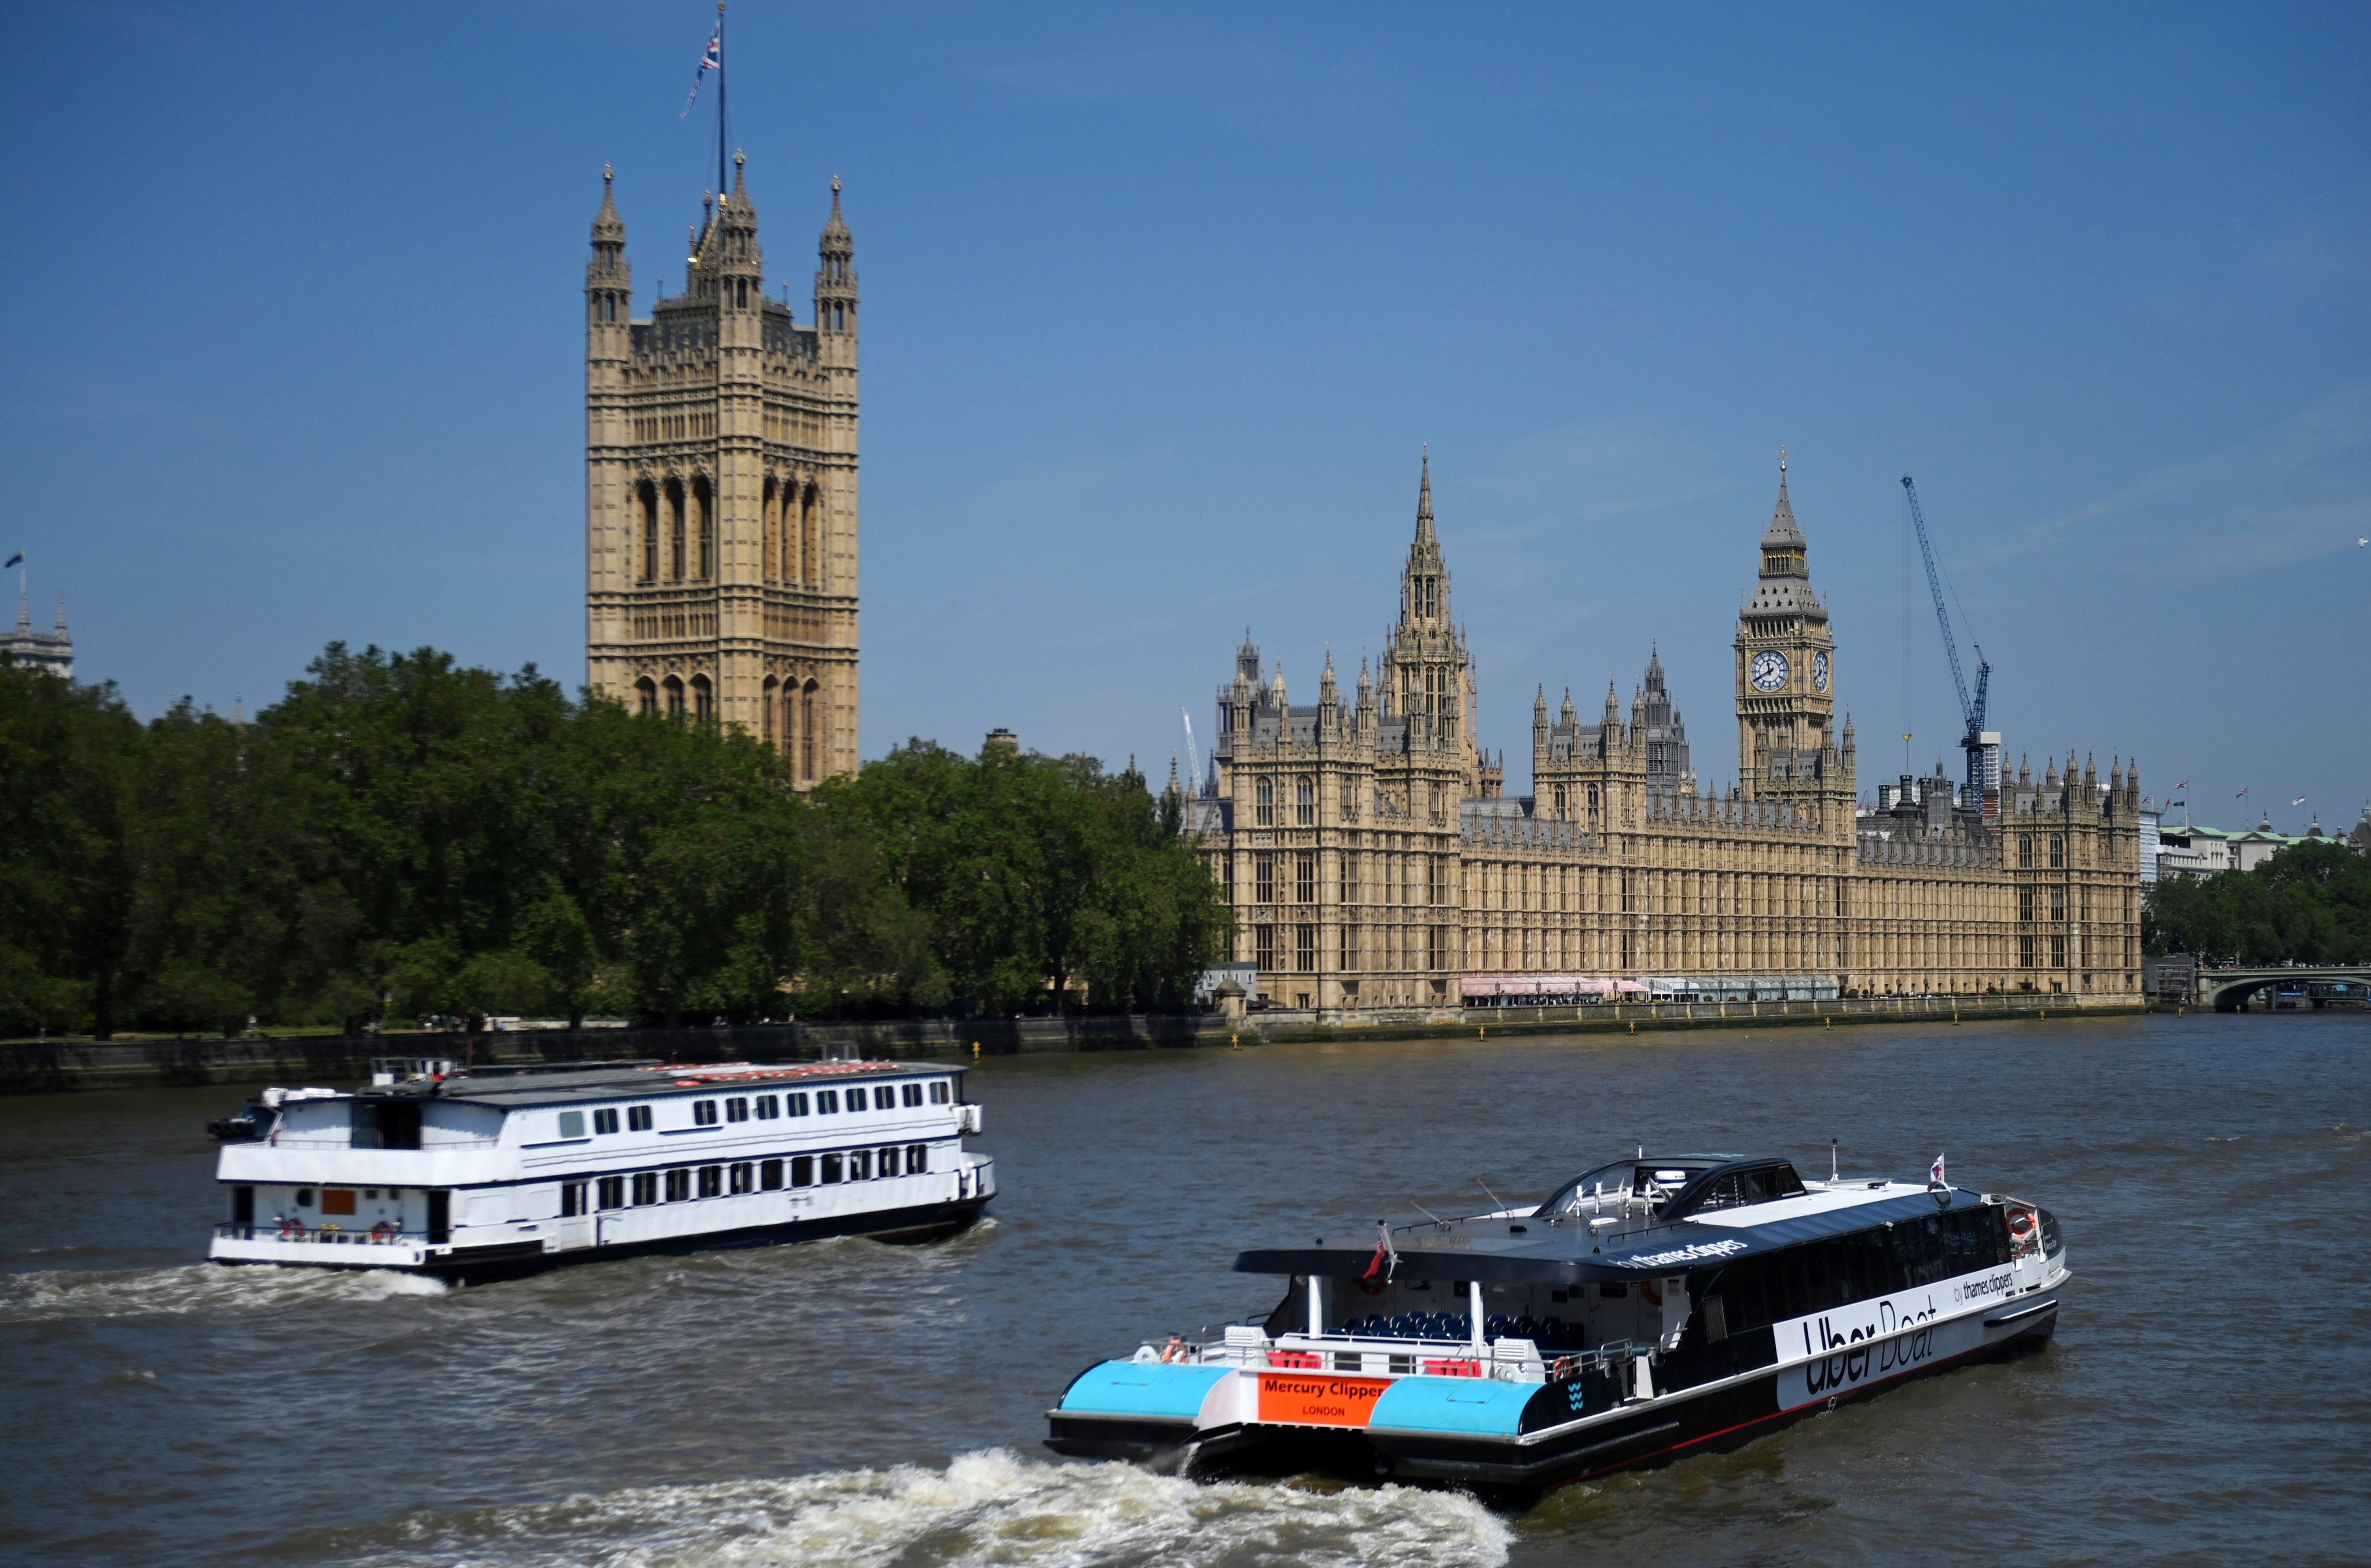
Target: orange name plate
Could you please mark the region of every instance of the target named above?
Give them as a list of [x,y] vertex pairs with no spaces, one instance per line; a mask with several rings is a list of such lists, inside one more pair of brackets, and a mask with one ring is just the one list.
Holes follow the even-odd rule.
[[1265,1423],[1363,1427],[1369,1424],[1375,1403],[1390,1385],[1390,1379],[1324,1375],[1268,1372],[1259,1375],[1258,1421]]

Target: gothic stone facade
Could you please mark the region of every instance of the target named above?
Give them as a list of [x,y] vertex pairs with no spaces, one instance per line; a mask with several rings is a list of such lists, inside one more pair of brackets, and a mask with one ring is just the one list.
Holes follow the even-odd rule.
[[686,292],[657,302],[649,319],[633,320],[624,226],[607,189],[594,225],[587,278],[587,632],[589,685],[642,710],[688,713],[734,722],[785,752],[802,785],[856,770],[858,753],[858,283],[837,179],[814,282],[814,325],[800,326],[787,302],[767,298],[757,217],[736,159],[735,189],[708,208],[705,224],[692,231]]
[[2025,767],[1989,806],[1941,777],[1890,782],[1868,809],[1858,803],[1853,725],[1836,722],[1837,650],[1789,502],[1783,462],[1777,500],[1732,646],[1741,775],[1732,790],[1700,793],[1658,657],[1625,721],[1611,686],[1596,723],[1583,726],[1568,694],[1553,721],[1543,689],[1532,713],[1532,796],[1505,796],[1502,762],[1479,748],[1474,728],[1475,677],[1436,532],[1428,467],[1420,482],[1416,530],[1377,683],[1363,663],[1351,701],[1343,701],[1329,656],[1313,706],[1291,705],[1282,670],[1267,673],[1248,638],[1219,698],[1219,735],[1211,775],[1186,803],[1186,823],[1229,894],[1239,926],[1237,961],[1256,963],[1263,996],[1330,1012],[1457,1006],[1470,980],[1532,981],[1550,994],[1578,980],[1630,980],[1695,995],[1932,995],[2027,991],[2094,997],[2132,996],[2139,987],[2138,772],[2053,762],[2040,781]]

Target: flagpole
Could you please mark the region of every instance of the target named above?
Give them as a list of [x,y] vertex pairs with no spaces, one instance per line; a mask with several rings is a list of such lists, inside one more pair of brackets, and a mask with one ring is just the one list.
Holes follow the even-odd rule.
[[728,167],[723,27],[724,23],[725,0],[718,0],[717,9],[719,14],[717,28],[718,46],[718,133],[719,178],[717,189],[721,202],[729,190],[727,171]]

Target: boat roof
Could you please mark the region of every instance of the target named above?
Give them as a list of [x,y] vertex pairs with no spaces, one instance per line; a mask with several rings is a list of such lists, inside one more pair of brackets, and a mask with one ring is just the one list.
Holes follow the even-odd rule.
[[[1798,1194],[1731,1207],[1690,1211],[1708,1187],[1730,1173],[1792,1168],[1791,1162],[1775,1157],[1661,1156],[1616,1163],[1636,1170],[1689,1170],[1689,1178],[1662,1206],[1681,1218],[1642,1220],[1613,1231],[1594,1231],[1583,1216],[1544,1215],[1544,1206],[1390,1226],[1393,1279],[1570,1286],[1677,1274],[1831,1237],[1980,1205],[1984,1196],[1961,1189],[1883,1180],[1806,1183]],[[1233,1267],[1242,1273],[1363,1278],[1373,1262],[1377,1240],[1359,1244],[1253,1250],[1239,1254]]]
[[520,1069],[480,1069],[437,1078],[426,1078],[354,1090],[354,1098],[422,1097],[505,1108],[578,1101],[611,1101],[735,1090],[830,1088],[841,1082],[961,1075],[968,1066],[864,1059],[836,1059],[789,1063],[676,1064],[643,1062],[562,1064]]

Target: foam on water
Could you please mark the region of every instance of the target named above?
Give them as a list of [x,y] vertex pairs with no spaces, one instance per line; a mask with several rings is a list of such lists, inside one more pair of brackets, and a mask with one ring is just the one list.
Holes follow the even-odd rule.
[[434,1278],[382,1270],[352,1271],[283,1266],[200,1263],[166,1268],[125,1271],[52,1271],[0,1274],[0,1323],[66,1319],[259,1310],[318,1302],[376,1301],[397,1297],[443,1296],[450,1286]]
[[1328,1568],[1504,1564],[1512,1538],[1507,1525],[1468,1497],[1394,1487],[1319,1492],[1276,1484],[1195,1483],[1123,1465],[1027,1460],[1001,1448],[959,1456],[943,1470],[910,1467],[836,1471],[787,1480],[644,1489],[457,1515],[415,1515],[370,1530],[329,1532],[281,1543],[282,1551],[381,1568],[430,1564],[584,1564],[592,1568],[874,1567],[923,1562],[952,1568],[1123,1568],[1138,1564],[1206,1568],[1291,1564]]

